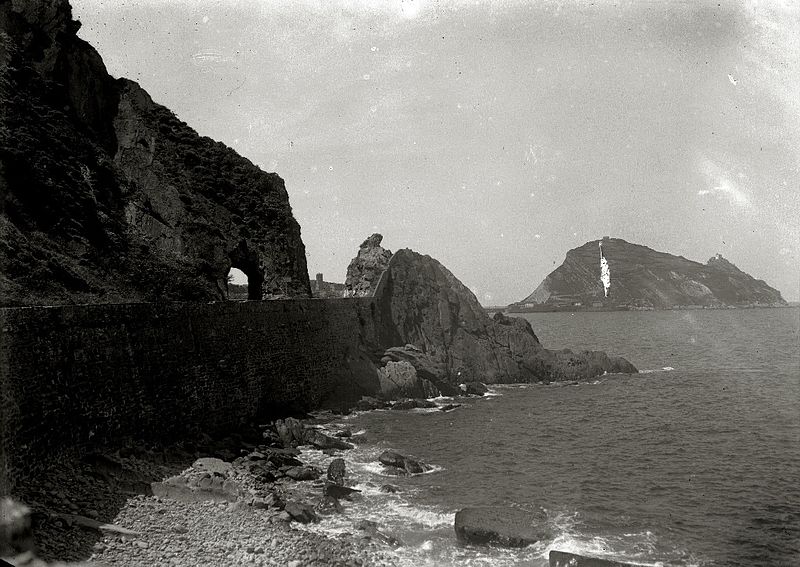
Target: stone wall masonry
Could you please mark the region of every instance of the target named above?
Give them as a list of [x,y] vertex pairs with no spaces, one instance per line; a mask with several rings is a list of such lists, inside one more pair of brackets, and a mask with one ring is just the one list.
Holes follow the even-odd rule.
[[27,474],[42,462],[62,454],[64,450],[112,444],[126,438],[162,441],[201,431],[213,434],[234,429],[243,422],[288,411],[340,406],[379,390],[379,381],[370,353],[375,350],[380,318],[372,298],[351,299],[189,303],[94,305],[0,309],[0,494],[9,493],[14,475]]

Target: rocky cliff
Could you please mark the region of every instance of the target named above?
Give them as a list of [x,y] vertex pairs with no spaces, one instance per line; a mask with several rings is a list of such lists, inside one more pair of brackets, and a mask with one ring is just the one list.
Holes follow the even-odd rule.
[[[719,255],[704,264],[615,238],[606,238],[589,242],[568,252],[563,263],[546,277],[533,293],[518,303],[515,307],[546,310],[585,308],[626,309],[668,309],[686,307],[737,307],[786,305],[779,292],[762,281],[753,278]],[[607,297],[601,280],[600,245],[610,271],[610,284]]]
[[[458,384],[476,381],[491,383],[507,383],[585,379],[608,372],[638,372],[628,361],[599,352],[553,351],[543,348],[527,320],[499,315],[489,318],[473,293],[437,260],[404,248],[392,255],[373,292],[383,322],[379,342],[386,347],[381,363],[406,362],[414,367],[419,377],[429,381],[445,394]],[[380,239],[374,239],[359,251],[361,257],[384,258],[386,251],[379,247]],[[367,269],[371,275],[375,270]]]
[[392,255],[391,251],[381,247],[382,235],[376,233],[368,237],[360,246],[357,255],[348,266],[345,284],[345,295],[349,297],[368,297],[373,295],[379,280],[386,268]]
[[274,173],[266,173],[224,145],[197,134],[130,80],[110,78],[97,51],[75,35],[81,24],[72,20],[68,0],[0,0],[0,305],[169,300],[209,300],[226,298],[226,272],[236,266],[248,275],[250,298],[310,295],[304,248],[282,179]]

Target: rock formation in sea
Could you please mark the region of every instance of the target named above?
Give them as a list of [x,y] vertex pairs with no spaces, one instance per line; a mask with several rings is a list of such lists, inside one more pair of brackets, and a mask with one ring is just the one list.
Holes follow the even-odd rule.
[[76,35],[81,23],[73,21],[68,0],[28,0],[24,2],[0,2],[0,185],[3,203],[0,209],[0,304],[9,305],[171,300],[212,300],[226,297],[226,275],[232,266],[248,274],[250,298],[310,295],[305,253],[298,224],[293,217],[283,180],[277,174],[264,172],[230,148],[198,134],[166,108],[154,102],[136,82],[109,77],[99,53]]
[[[716,307],[782,306],[786,304],[779,291],[745,273],[719,254],[704,264],[615,238],[604,237],[587,243],[568,252],[563,263],[546,277],[530,295],[513,306],[517,309],[545,310],[598,308],[607,309],[660,309]],[[607,296],[601,279],[601,255],[607,261],[610,283]]]
[[[380,235],[373,235],[359,249],[360,273],[368,274],[370,287],[382,316],[380,344],[385,347],[381,360],[381,382],[395,394],[399,391],[406,395],[421,395],[427,382],[448,396],[458,392],[458,385],[473,382],[500,383],[525,383],[542,381],[586,379],[605,373],[638,372],[627,360],[595,351],[573,352],[569,350],[555,351],[544,349],[527,320],[498,314],[490,318],[471,291],[437,260],[405,248],[392,255],[380,247]],[[367,285],[348,279],[353,288],[366,289]],[[375,259],[372,266],[363,261],[367,258]],[[408,363],[401,367],[389,366],[399,362]],[[378,285],[372,285],[379,274]],[[417,382],[412,375],[412,370],[417,374]]]
[[383,236],[377,233],[370,236],[361,244],[357,256],[349,263],[345,284],[345,295],[349,297],[367,297],[373,295],[379,279],[386,268],[392,255],[391,251],[385,249],[380,246]]

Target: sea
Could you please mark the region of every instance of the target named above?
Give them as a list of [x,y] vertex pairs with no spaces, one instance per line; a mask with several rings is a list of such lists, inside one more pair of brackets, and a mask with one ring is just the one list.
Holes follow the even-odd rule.
[[[372,520],[401,543],[392,552],[402,565],[544,566],[552,549],[652,566],[800,566],[800,308],[768,309],[551,313],[523,314],[547,348],[598,349],[626,357],[641,370],[638,375],[606,375],[581,385],[495,385],[484,398],[437,399],[440,404],[461,403],[456,410],[373,411],[348,416],[325,427],[349,427],[356,434],[357,448],[345,454],[349,477],[361,494],[345,504],[345,514],[327,517],[310,529],[334,535],[352,531],[358,519]],[[460,545],[453,529],[454,513],[466,506],[505,506],[545,511],[551,537],[530,547],[514,550]],[[393,476],[376,459],[387,448],[431,464],[432,472],[409,477]],[[332,458],[310,449],[303,456],[324,469]],[[393,495],[379,490],[387,483],[400,489]]]

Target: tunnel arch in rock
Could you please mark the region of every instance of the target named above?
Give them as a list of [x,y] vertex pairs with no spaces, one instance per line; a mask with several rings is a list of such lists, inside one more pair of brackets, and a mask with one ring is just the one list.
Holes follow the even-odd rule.
[[261,300],[263,297],[263,290],[264,276],[260,261],[259,255],[253,250],[249,248],[246,241],[242,240],[229,254],[230,263],[230,267],[238,269],[244,273],[248,279],[248,300]]

